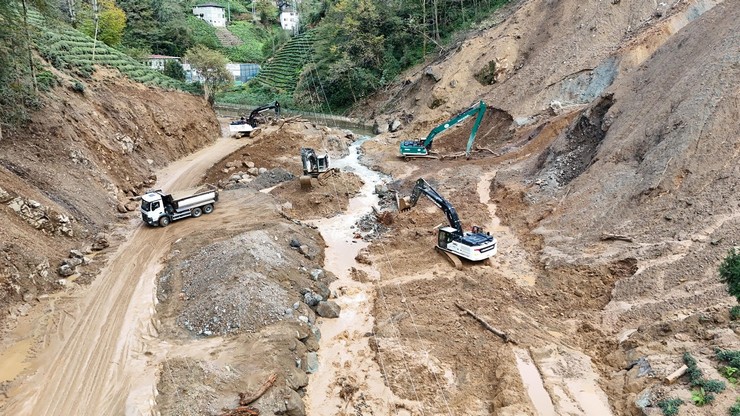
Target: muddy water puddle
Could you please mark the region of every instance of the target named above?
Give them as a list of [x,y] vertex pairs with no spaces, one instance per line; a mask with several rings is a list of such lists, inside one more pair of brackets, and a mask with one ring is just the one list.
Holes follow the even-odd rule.
[[[383,180],[380,174],[359,163],[359,147],[370,138],[365,137],[350,145],[348,156],[332,162],[332,167],[354,173],[364,180],[364,184],[357,195],[351,199],[346,213],[329,218],[310,222],[317,227],[325,241],[325,269],[337,276],[330,289],[338,296],[334,300],[341,308],[340,316],[335,319],[319,320],[319,326],[321,333],[318,371],[310,376],[305,399],[306,414],[321,415],[355,414],[354,406],[370,406],[375,414],[397,414],[396,403],[401,402],[385,384],[382,370],[374,359],[375,354],[370,347],[374,323],[372,312],[376,294],[372,283],[380,278],[378,272],[371,267],[357,263],[355,258],[361,249],[367,247],[369,243],[355,237],[355,224],[379,202],[374,192],[375,185]],[[342,387],[358,388],[358,393],[354,397],[354,403],[340,398]],[[353,280],[350,272],[353,267],[368,274],[371,281],[364,283]]]

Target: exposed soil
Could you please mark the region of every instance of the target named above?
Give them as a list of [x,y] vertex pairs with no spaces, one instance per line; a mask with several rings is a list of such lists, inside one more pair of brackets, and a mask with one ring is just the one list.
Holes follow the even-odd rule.
[[[59,87],[29,129],[10,132],[0,144],[0,213],[3,217],[0,305],[9,309],[0,348],[0,411],[4,414],[125,414],[200,415],[249,414],[254,408],[262,415],[660,415],[659,400],[681,397],[680,415],[726,415],[738,392],[732,383],[707,406],[694,406],[687,376],[669,385],[663,379],[681,366],[683,353],[690,352],[708,379],[723,379],[713,348],[740,350],[739,327],[728,312],[736,303],[717,276],[717,267],[740,233],[740,144],[740,49],[740,6],[725,0],[683,0],[669,4],[626,0],[607,2],[533,0],[517,2],[427,63],[360,105],[354,114],[385,126],[398,119],[402,127],[366,140],[296,118],[273,120],[246,138],[226,138],[226,119],[217,120],[198,98],[136,86],[101,70],[81,96]],[[438,227],[448,225],[444,212],[423,196],[411,211],[397,212],[394,199],[408,195],[421,176],[455,207],[466,230],[480,225],[497,239],[498,253],[486,262],[464,261],[459,271],[434,249]],[[133,197],[152,186],[175,192],[209,183],[222,188],[215,213],[174,223],[165,229],[142,226]],[[419,137],[481,99],[489,105],[469,160],[462,155],[472,127],[469,121],[437,136],[433,148],[438,158],[404,160],[398,157],[399,140]],[[300,147],[329,153],[336,172],[301,190]],[[61,259],[74,273],[62,277]]]

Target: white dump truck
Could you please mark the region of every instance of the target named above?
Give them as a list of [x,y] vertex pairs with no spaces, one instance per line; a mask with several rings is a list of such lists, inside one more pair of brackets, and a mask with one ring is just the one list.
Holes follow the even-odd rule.
[[164,193],[160,190],[154,190],[142,196],[141,208],[142,218],[144,222],[152,226],[158,225],[164,227],[173,221],[188,217],[198,217],[204,213],[209,215],[214,209],[214,204],[218,199],[218,191],[212,190],[185,196],[179,197]]

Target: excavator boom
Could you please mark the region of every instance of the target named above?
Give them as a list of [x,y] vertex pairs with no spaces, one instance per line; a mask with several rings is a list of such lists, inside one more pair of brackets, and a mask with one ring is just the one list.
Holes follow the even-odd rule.
[[401,156],[407,157],[422,156],[427,156],[432,147],[433,141],[437,135],[454,126],[461,123],[471,117],[475,116],[476,120],[472,128],[466,148],[466,157],[469,157],[474,140],[486,110],[486,105],[482,100],[477,104],[460,113],[446,122],[432,129],[425,139],[402,141],[400,147]]

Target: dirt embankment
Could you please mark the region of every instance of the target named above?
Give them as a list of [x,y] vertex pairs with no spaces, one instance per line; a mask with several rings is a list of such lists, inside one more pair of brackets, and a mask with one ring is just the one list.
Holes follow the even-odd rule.
[[[500,26],[478,33],[432,64],[407,75],[409,80],[375,99],[397,112],[380,116],[381,124],[401,119],[401,131],[383,134],[365,147],[372,164],[401,178],[397,187],[407,194],[416,178],[424,177],[454,204],[464,222],[488,224],[500,241],[496,267],[468,265],[458,273],[433,251],[437,226],[447,221],[434,205],[421,202],[413,211],[396,215],[390,236],[371,247],[371,259],[385,282],[376,307],[380,344],[398,345],[378,350],[378,357],[395,376],[393,390],[408,399],[421,390],[413,378],[444,374],[457,378],[444,393],[419,393],[431,406],[443,408],[457,397],[469,397],[464,390],[485,391],[478,407],[459,407],[469,414],[518,414],[547,411],[603,414],[604,405],[615,414],[655,413],[658,400],[673,396],[691,404],[691,387],[684,383],[663,387],[657,380],[680,366],[684,350],[696,355],[709,378],[720,378],[710,345],[739,350],[736,323],[729,321],[728,307],[734,304],[716,275],[718,264],[735,242],[740,217],[736,192],[740,155],[737,144],[739,111],[737,25],[740,9],[730,2],[698,0],[656,5],[633,1],[595,3],[528,1]],[[478,152],[469,160],[398,160],[398,141],[427,135],[430,128],[471,104],[471,97],[502,109],[502,122],[489,133],[482,127],[478,137],[489,143],[491,152]],[[494,372],[507,373],[521,364],[505,350],[485,354],[501,358],[496,362],[476,361],[476,370],[456,364],[479,352],[478,341],[501,342],[456,313],[455,298],[526,347],[547,393],[533,394],[511,382],[504,386],[472,382]],[[439,138],[437,149],[452,152],[463,150],[470,122]],[[734,402],[734,395],[722,393],[711,406],[681,408],[693,414],[722,414]],[[483,86],[475,76],[493,60],[497,60],[496,82]],[[501,394],[512,395],[533,406],[515,410],[494,399]],[[412,346],[421,344],[435,352],[428,362],[414,355]],[[487,208],[473,193],[477,179],[493,205]],[[585,380],[602,391],[567,391]],[[469,332],[446,336],[448,328],[470,324]],[[534,399],[544,394],[551,403],[543,405]],[[575,369],[571,374],[556,369],[563,364]],[[403,369],[418,364],[419,370]]]
[[[89,281],[97,267],[89,248],[103,249],[113,237],[109,233],[118,213],[137,208],[128,198],[142,192],[154,183],[155,170],[215,140],[220,135],[215,115],[203,102],[202,98],[179,92],[169,92],[131,82],[105,69],[99,69],[91,79],[84,81],[84,92],[75,92],[68,86],[72,83],[61,74],[64,84],[41,97],[41,108],[33,114],[27,125],[5,130],[0,146],[0,217],[4,226],[0,229],[0,306],[5,310],[7,306],[33,301],[38,295],[60,289],[59,277],[81,277]],[[80,249],[79,259],[66,259],[70,266],[61,276],[57,273],[62,259],[69,258],[69,249]],[[2,313],[0,324],[8,318]]]

